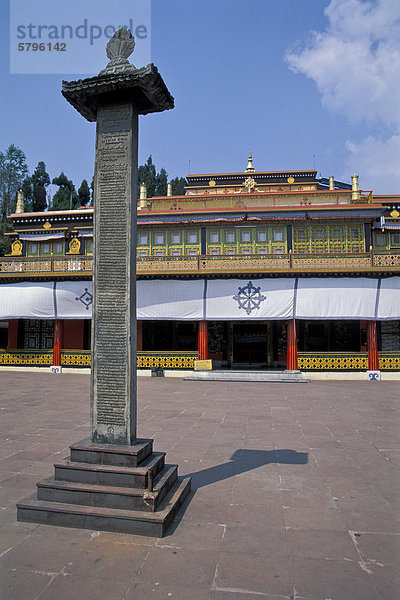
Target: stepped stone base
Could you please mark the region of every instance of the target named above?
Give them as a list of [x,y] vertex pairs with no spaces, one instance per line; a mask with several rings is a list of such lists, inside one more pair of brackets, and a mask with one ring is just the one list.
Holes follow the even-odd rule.
[[165,465],[165,453],[153,453],[153,440],[137,440],[133,446],[116,446],[91,443],[89,439],[70,446],[70,457],[54,464],[55,472],[54,476],[41,480],[37,485],[37,495],[33,495],[17,504],[17,520],[62,526],[162,537],[171,523],[190,490],[191,484],[190,478],[179,478],[177,474],[177,465]]
[[308,379],[304,377],[302,373],[298,371],[232,371],[221,371],[195,371],[186,377],[184,378],[188,380],[217,381],[244,382],[256,382],[307,383]]

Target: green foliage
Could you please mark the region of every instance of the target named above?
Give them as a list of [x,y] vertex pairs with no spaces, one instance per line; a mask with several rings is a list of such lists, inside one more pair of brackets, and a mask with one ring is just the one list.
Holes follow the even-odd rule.
[[79,204],[81,206],[86,206],[90,203],[91,197],[90,189],[87,181],[84,179],[81,184],[81,185],[78,190],[78,194]]
[[47,204],[46,189],[50,183],[50,178],[46,170],[46,166],[44,162],[40,161],[37,166],[31,177],[32,187],[32,212],[40,212],[46,210]]
[[62,171],[60,175],[52,180],[52,184],[59,186],[59,188],[53,197],[52,201],[51,210],[57,211],[58,210],[62,210],[75,209],[79,207],[79,198],[72,181],[67,178],[65,174]]
[[172,186],[172,195],[185,195],[186,192],[185,187],[187,186],[187,182],[186,178],[181,177],[179,178],[177,177],[173,179],[170,182]]
[[[155,196],[166,196],[167,194],[168,174],[163,166],[158,173],[152,160],[152,156],[150,155],[145,164],[140,166],[138,170],[138,182],[139,186],[138,195],[138,199],[140,196],[140,184],[145,183],[147,188],[147,197],[151,198]],[[184,195],[187,182],[185,178],[177,178],[171,180],[172,188],[172,195]]]
[[26,177],[23,182],[21,188],[23,193],[24,201],[24,211],[27,212],[31,212],[32,208],[33,190],[32,184],[31,177]]
[[[155,195],[156,189],[156,181],[157,175],[156,168],[152,160],[152,156],[150,155],[145,165],[139,166],[138,171],[138,184],[140,189],[140,184],[145,183],[147,187],[147,197],[151,198]],[[139,188],[138,190],[138,198],[139,196]]]
[[20,189],[24,180],[28,174],[28,169],[26,163],[26,158],[24,152],[11,143],[4,154],[0,152],[0,210],[1,222],[5,222],[7,216],[15,211],[17,192]]
[[4,153],[0,152],[0,256],[10,252],[10,243],[8,236],[4,236],[4,232],[11,231],[11,227],[6,217],[15,211],[17,194],[18,190],[22,187],[28,174],[25,155],[22,150],[11,144]]
[[160,172],[156,175],[156,177],[155,196],[165,196],[167,195],[167,191],[168,175],[165,169],[161,168]]

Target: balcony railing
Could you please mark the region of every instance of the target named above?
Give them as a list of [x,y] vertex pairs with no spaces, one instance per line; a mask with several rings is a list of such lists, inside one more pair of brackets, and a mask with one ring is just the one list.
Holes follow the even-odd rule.
[[[188,275],[259,273],[341,272],[365,272],[400,271],[400,251],[373,251],[368,253],[324,254],[310,254],[228,255],[166,256],[159,257],[141,256],[137,258],[137,275]],[[0,258],[0,278],[16,278],[49,276],[54,277],[78,276],[85,277],[92,275],[92,257],[76,256],[75,257],[45,258],[26,257],[22,258],[6,257]]]

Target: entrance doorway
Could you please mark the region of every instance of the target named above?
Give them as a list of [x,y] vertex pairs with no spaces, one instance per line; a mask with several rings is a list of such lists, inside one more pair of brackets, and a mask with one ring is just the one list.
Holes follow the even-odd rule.
[[232,340],[232,366],[241,366],[258,367],[262,368],[271,367],[273,359],[272,354],[272,328],[270,322],[262,322],[250,323],[233,323]]

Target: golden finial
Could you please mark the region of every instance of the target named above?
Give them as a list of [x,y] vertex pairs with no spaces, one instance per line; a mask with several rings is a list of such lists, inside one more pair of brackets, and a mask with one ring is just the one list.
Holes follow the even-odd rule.
[[249,151],[249,155],[247,167],[245,172],[255,172],[255,170],[253,166],[252,157],[252,153],[250,152]]
[[24,213],[24,197],[22,189],[19,189],[17,193],[17,196],[16,213]]

